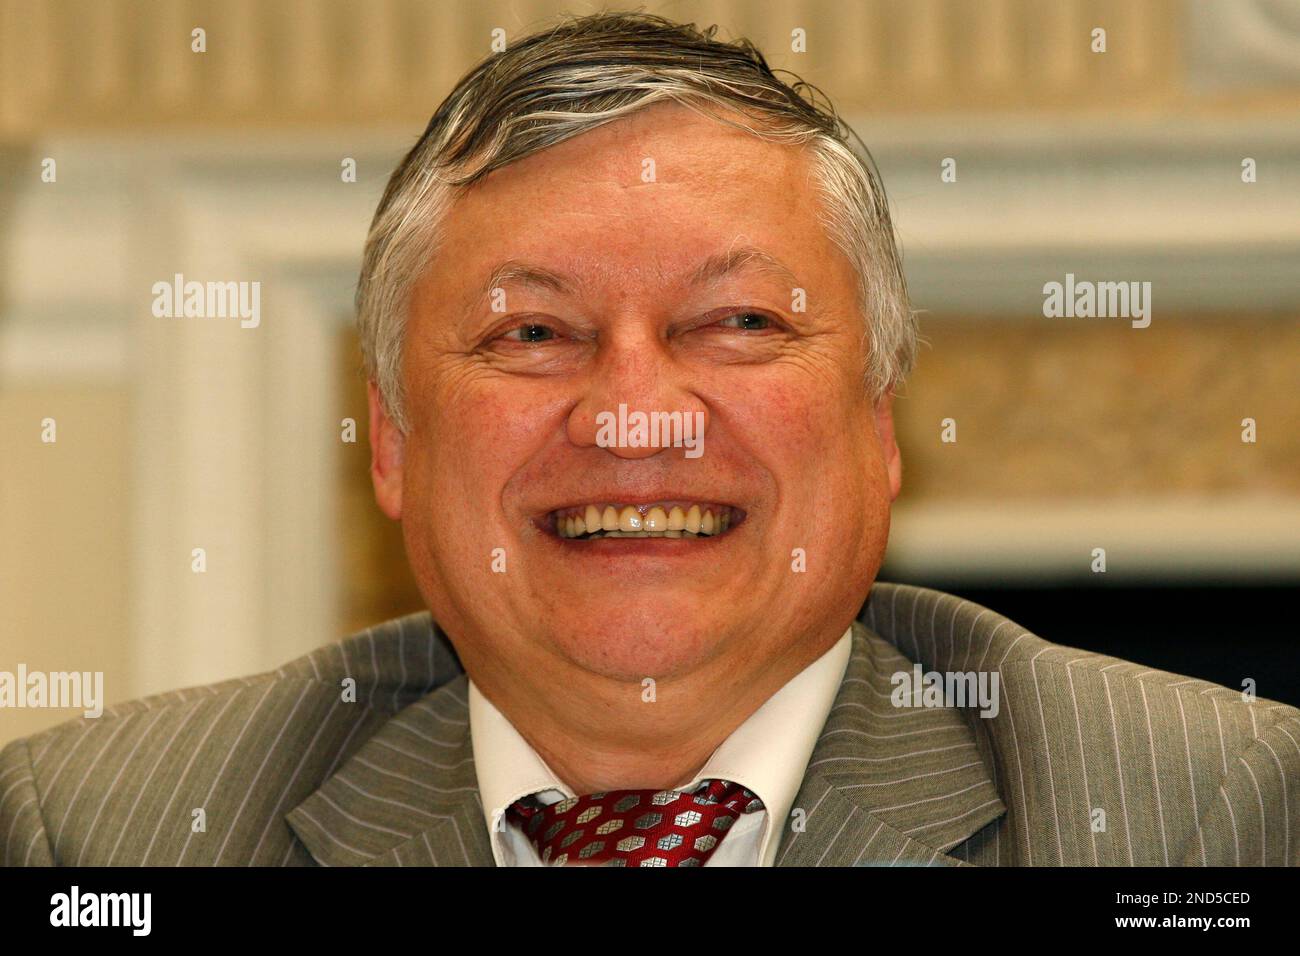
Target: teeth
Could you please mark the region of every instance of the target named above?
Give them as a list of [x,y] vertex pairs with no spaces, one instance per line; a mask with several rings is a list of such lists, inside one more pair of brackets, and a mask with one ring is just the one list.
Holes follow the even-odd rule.
[[692,538],[717,535],[727,531],[732,523],[732,510],[728,506],[665,503],[639,506],[590,504],[563,510],[568,513],[555,515],[554,528],[559,537],[572,539],[592,535],[600,537],[651,537]]
[[618,526],[620,531],[627,532],[640,531],[643,526],[643,521],[639,511],[631,506],[625,506],[620,513]]
[[684,530],[694,533],[699,533],[701,526],[701,514],[698,505],[692,505],[686,515],[684,521]]

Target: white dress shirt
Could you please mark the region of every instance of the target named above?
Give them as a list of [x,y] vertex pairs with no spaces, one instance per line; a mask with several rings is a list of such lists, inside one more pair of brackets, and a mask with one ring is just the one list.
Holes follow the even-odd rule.
[[[790,680],[727,737],[683,791],[692,792],[706,780],[719,778],[738,783],[761,798],[765,810],[742,814],[704,865],[709,866],[772,866],[783,825],[789,815],[813,751],[842,682],[851,651],[851,626],[829,650]],[[546,806],[576,795],[561,781],[500,711],[470,681],[468,695],[470,730],[479,791],[497,866],[544,866],[527,835],[510,822],[497,823],[507,806],[532,793]]]

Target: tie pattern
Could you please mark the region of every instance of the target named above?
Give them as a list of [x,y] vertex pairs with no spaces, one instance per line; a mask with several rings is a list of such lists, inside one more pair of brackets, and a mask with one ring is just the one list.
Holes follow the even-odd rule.
[[616,790],[569,798],[545,807],[532,796],[516,802],[507,809],[507,818],[528,836],[543,862],[554,866],[570,864],[650,867],[703,866],[741,814],[763,809],[763,804],[751,791],[726,780],[710,780],[694,793],[671,790]]

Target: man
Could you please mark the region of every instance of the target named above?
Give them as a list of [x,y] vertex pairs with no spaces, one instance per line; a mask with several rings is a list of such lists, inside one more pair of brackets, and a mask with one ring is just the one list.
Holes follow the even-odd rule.
[[402,526],[410,562],[430,611],[386,623],[260,676],[152,697],[12,743],[0,755],[0,856],[7,864],[640,865],[1279,865],[1300,862],[1300,711],[1229,690],[1046,642],[990,611],[936,591],[875,583],[902,474],[890,403],[912,363],[916,339],[884,195],[837,120],[776,79],[757,52],[647,15],[595,15],[525,39],[462,79],[391,179],[371,227],[357,298],[370,381],[372,472],[378,505]]

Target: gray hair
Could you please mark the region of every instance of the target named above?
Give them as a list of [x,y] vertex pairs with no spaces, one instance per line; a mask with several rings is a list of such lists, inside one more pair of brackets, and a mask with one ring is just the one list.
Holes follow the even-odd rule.
[[[441,223],[458,195],[488,173],[657,102],[672,101],[768,141],[808,147],[824,205],[818,216],[832,241],[846,254],[858,273],[858,304],[865,321],[865,385],[875,401],[901,384],[915,362],[917,330],[907,293],[887,201],[868,150],[829,105],[816,105],[818,90],[795,76],[792,86],[778,79],[749,40],[716,41],[716,25],[703,30],[644,13],[600,13],[587,16],[565,16],[556,27],[530,35],[469,71],[436,110],[423,135],[392,174],[369,229],[356,296],[359,331],[367,376],[377,385],[386,412],[404,434],[408,429],[401,372],[403,339],[413,287],[441,243]],[[755,126],[729,119],[723,112],[755,119]],[[859,142],[861,156],[850,147],[850,134]]]

